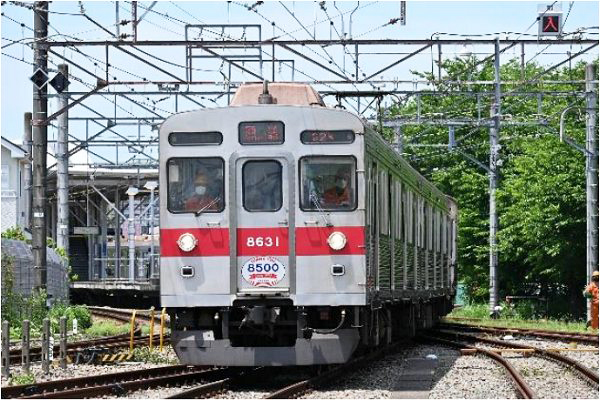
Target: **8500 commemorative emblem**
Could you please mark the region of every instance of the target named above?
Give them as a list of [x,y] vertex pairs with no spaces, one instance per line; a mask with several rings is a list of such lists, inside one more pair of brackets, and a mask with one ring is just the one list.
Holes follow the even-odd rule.
[[250,259],[243,264],[241,271],[243,279],[254,287],[273,287],[283,280],[286,272],[286,268],[284,264],[275,257],[267,256],[258,256]]

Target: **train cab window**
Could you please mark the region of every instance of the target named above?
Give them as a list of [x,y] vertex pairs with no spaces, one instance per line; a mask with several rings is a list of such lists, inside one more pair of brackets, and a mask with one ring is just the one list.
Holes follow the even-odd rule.
[[271,160],[262,160],[258,161],[249,161],[245,163],[242,170],[243,180],[243,205],[246,210],[252,212],[270,212],[279,210],[282,206],[282,167],[279,162]]
[[222,158],[173,158],[168,160],[167,165],[168,192],[167,208],[172,213],[209,213],[222,212],[224,208],[224,162]]
[[338,156],[334,157],[320,156],[303,157],[300,161],[300,172],[301,180],[300,185],[301,209],[305,211],[347,211],[356,209],[356,194],[357,190],[356,177],[356,160],[352,157]]

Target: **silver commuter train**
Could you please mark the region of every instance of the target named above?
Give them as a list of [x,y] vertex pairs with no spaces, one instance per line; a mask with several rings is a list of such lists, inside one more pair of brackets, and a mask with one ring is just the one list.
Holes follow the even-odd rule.
[[168,308],[172,325],[171,341],[181,363],[200,365],[259,366],[336,364],[346,362],[356,350],[377,346],[414,333],[416,329],[428,327],[453,308],[457,210],[455,202],[424,179],[360,118],[344,110],[325,107],[319,95],[309,85],[283,84],[251,84],[240,87],[229,107],[184,112],[170,117],[160,127],[160,240],[161,244],[160,285],[162,306]]

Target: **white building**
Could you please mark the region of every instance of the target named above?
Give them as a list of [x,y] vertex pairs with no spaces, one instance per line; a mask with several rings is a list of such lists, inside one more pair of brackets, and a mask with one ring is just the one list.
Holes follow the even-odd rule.
[[25,230],[28,225],[28,200],[26,196],[25,185],[25,167],[29,162],[26,151],[21,147],[17,145],[5,138],[1,137],[1,232],[18,224]]

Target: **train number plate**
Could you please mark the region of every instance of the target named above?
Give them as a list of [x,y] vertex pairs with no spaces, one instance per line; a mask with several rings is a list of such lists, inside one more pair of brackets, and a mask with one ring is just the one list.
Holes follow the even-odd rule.
[[257,256],[246,261],[243,265],[241,271],[243,279],[254,287],[273,287],[284,279],[286,272],[286,268],[284,264],[276,258],[271,256]]

